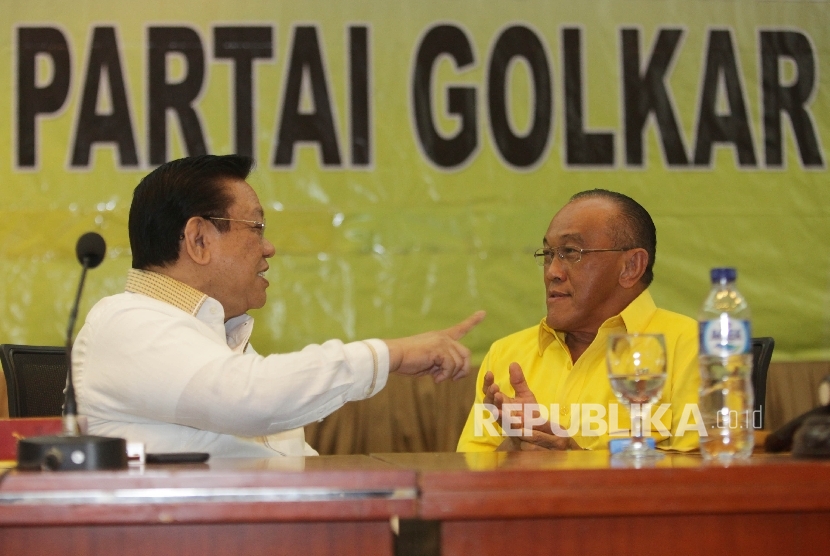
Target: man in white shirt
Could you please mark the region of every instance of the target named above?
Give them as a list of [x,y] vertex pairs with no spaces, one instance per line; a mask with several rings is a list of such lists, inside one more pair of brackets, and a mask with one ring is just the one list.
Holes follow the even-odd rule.
[[90,311],[73,347],[73,371],[80,413],[87,417],[90,433],[144,442],[147,452],[202,451],[217,457],[265,457],[277,455],[312,455],[317,453],[305,443],[302,426],[324,417],[348,402],[370,397],[384,387],[390,371],[413,376],[430,375],[437,381],[468,375],[470,351],[457,341],[485,317],[481,311],[449,329],[393,340],[373,339],[345,344],[336,339],[292,353],[259,356],[248,343],[254,320],[245,313],[266,303],[268,260],[276,251],[264,235],[263,208],[246,179],[254,161],[247,157],[202,155],[169,162],[149,173],[136,188],[128,219],[133,262],[124,293],[102,299]]

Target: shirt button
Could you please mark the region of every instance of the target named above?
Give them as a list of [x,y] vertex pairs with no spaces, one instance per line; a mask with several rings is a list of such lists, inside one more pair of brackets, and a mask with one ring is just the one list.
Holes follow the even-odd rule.
[[210,313],[215,315],[217,312],[217,308],[215,307],[211,307],[210,309]]
[[372,391],[371,387],[367,387],[364,391],[364,396],[368,397],[372,392]]

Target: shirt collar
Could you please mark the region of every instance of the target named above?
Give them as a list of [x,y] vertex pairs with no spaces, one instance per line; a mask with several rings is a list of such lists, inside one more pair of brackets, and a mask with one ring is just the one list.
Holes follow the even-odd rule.
[[207,295],[171,277],[155,272],[137,269],[129,269],[127,277],[125,291],[133,293],[139,293],[174,306],[190,314],[195,316],[208,298]]
[[[624,327],[627,333],[634,333],[643,331],[655,313],[657,308],[648,290],[645,290],[617,315],[611,317],[604,322],[601,328]],[[540,357],[555,339],[564,345],[564,332],[554,330],[547,325],[544,317],[539,326],[538,346]]]
[[196,289],[166,275],[146,270],[130,269],[128,273],[125,291],[145,295],[149,297],[175,306],[209,325],[220,337],[224,337],[230,348],[239,353],[245,352],[253,329],[253,318],[246,314],[231,318],[225,324],[223,306],[216,300]]
[[612,323],[612,319],[621,319],[627,333],[638,333],[643,331],[651,320],[657,308],[648,290],[645,290],[626,307],[617,317],[613,317],[604,323],[603,326],[609,325],[613,326],[619,322]]
[[547,348],[557,337],[558,333],[548,326],[546,322],[546,318],[542,318],[539,327],[538,347],[540,357]]

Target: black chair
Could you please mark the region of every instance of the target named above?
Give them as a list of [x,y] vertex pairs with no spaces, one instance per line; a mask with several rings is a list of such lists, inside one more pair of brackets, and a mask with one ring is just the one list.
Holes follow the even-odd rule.
[[0,348],[0,359],[7,384],[9,417],[37,417],[60,416],[62,412],[67,371],[66,353],[63,347],[2,344]]
[[768,370],[775,343],[773,337],[759,337],[757,338],[752,338],[753,358],[753,366],[752,379],[754,394],[754,408],[756,412],[753,415],[753,422],[755,414],[760,415],[760,422],[754,423],[755,428],[763,428],[765,417],[765,401]]

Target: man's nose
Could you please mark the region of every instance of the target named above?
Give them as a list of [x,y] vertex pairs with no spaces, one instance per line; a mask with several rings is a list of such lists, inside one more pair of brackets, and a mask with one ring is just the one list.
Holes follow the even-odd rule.
[[267,238],[263,238],[263,258],[272,258],[275,254],[275,247]]
[[551,262],[545,269],[545,277],[551,281],[563,281],[566,277],[566,262],[562,260],[557,256],[555,254],[552,258]]

